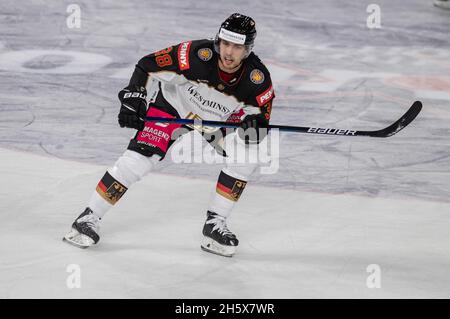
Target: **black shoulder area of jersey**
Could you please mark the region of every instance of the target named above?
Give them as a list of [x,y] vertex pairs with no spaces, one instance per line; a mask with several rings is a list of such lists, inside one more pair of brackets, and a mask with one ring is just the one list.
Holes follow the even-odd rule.
[[244,72],[241,78],[239,86],[240,88],[240,97],[246,104],[250,104],[256,106],[262,106],[274,97],[271,77],[269,71],[260,59],[252,52],[246,59]]
[[193,40],[191,46],[190,53],[190,57],[191,61],[203,63],[210,63],[216,55],[216,53],[214,47],[214,41],[211,39],[202,39],[200,40]]
[[199,81],[208,80],[212,72],[216,69],[217,61],[217,54],[214,49],[214,41],[211,39],[202,39],[198,40],[194,40],[186,42],[180,44],[181,49],[178,49],[178,59],[179,61],[183,59],[182,53],[184,47],[189,48],[184,52],[189,51],[186,67],[182,68],[182,64],[180,61],[180,69],[182,74],[189,80]]
[[257,55],[252,52],[246,60],[246,65],[245,72],[243,80],[247,82],[250,87],[254,88],[258,93],[261,89],[265,90],[272,84],[269,70],[267,68]]

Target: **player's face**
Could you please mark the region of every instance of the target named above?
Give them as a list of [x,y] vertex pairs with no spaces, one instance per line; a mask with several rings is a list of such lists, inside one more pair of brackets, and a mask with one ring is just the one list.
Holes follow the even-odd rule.
[[219,67],[224,71],[230,73],[237,71],[246,53],[246,49],[244,45],[234,43],[221,39],[219,46],[220,50],[220,54]]

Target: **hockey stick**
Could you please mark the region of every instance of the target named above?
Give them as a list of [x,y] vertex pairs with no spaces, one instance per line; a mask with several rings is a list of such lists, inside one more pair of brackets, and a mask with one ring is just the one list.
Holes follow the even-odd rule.
[[[379,130],[369,131],[364,131],[344,129],[330,128],[308,127],[273,125],[269,125],[269,129],[279,129],[280,131],[327,135],[350,136],[388,137],[394,135],[412,122],[420,112],[422,108],[422,103],[419,101],[415,101],[405,114],[388,127]],[[238,123],[232,123],[216,121],[185,119],[173,119],[158,117],[146,117],[145,121],[153,122],[197,125],[228,128],[238,128],[240,124]]]

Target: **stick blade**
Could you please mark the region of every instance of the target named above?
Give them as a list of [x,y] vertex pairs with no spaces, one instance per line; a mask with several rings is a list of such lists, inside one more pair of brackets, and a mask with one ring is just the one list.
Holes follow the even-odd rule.
[[417,116],[420,112],[422,108],[422,101],[415,101],[405,114],[401,117],[395,122],[389,126],[383,129],[375,131],[363,131],[358,133],[363,133],[357,135],[366,135],[374,137],[389,137],[397,133],[404,128],[410,124]]

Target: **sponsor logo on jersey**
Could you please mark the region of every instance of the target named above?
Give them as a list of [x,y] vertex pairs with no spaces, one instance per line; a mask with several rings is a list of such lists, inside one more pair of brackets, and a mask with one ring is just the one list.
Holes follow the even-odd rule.
[[[159,130],[156,128],[145,126],[142,132],[147,132],[155,136],[160,137],[161,137],[167,141],[169,141],[170,137],[171,136],[167,133],[163,131]],[[163,125],[162,127],[164,127]]]
[[265,78],[263,72],[257,69],[254,69],[250,74],[250,78],[252,82],[256,84],[260,84],[263,83]]
[[274,91],[272,85],[270,85],[270,87],[265,91],[261,94],[256,97],[257,102],[259,106],[262,106],[271,100],[274,96]]
[[188,42],[184,42],[179,45],[178,52],[179,69],[182,70],[186,70],[190,68],[189,57],[189,50],[192,42],[190,41]]
[[197,55],[198,53],[198,57],[202,60],[205,61],[205,62],[210,60],[211,59],[213,54],[212,55],[212,50],[208,48],[201,48],[203,49],[199,49]]
[[190,100],[198,106],[208,107],[217,110],[223,114],[227,114],[231,113],[231,110],[225,106],[212,100],[208,100],[203,97],[195,88],[194,86],[188,86],[187,90],[191,97]]

